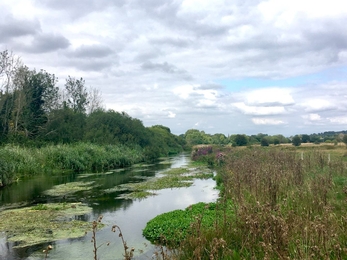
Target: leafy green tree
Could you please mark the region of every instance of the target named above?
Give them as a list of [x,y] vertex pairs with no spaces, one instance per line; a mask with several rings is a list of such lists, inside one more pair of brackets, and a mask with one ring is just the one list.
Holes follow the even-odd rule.
[[100,144],[114,144],[119,143],[128,145],[132,145],[136,144],[144,147],[149,145],[149,134],[147,129],[145,128],[140,120],[132,118],[124,112],[120,113],[112,110],[104,111],[100,109],[88,115],[86,122],[86,129],[84,138],[85,140]]
[[234,144],[237,146],[246,146],[248,143],[247,136],[243,134],[237,134],[234,139]]
[[13,97],[14,101],[11,115],[12,129],[12,134],[17,135],[22,133],[29,138],[36,138],[42,132],[44,132],[45,126],[48,120],[48,115],[53,109],[57,105],[59,97],[58,93],[58,89],[56,86],[57,79],[54,74],[50,74],[43,70],[38,72],[35,70],[30,70],[25,66],[21,66],[15,73],[13,81],[14,86]]
[[280,140],[276,137],[274,139],[274,145],[279,145],[280,144]]
[[261,146],[269,146],[269,142],[267,137],[263,137],[261,141]]
[[67,92],[67,106],[71,108],[74,112],[79,113],[84,113],[87,111],[87,107],[89,103],[88,96],[88,91],[85,86],[85,80],[82,78],[78,79],[68,76],[67,80],[66,78],[65,88]]
[[186,131],[185,135],[185,139],[188,145],[193,145],[204,144],[204,140],[203,135],[199,130],[195,129],[190,129]]
[[215,144],[228,144],[228,139],[224,134],[218,133],[213,135],[212,134],[211,140],[212,138],[212,143]]
[[306,143],[310,142],[310,136],[306,134],[303,134],[301,137],[302,143]]
[[152,135],[151,136],[151,144],[149,144],[153,147],[157,147],[157,149],[160,153],[160,155],[164,156],[171,154],[175,154],[181,151],[182,151],[182,146],[179,140],[175,135],[171,134],[171,130],[167,127],[160,125],[157,125],[153,126],[148,128],[148,129]]
[[61,143],[73,143],[77,142],[82,141],[84,136],[86,125],[86,115],[81,113],[76,113],[69,107],[65,106],[63,108],[52,111],[50,116],[51,120],[48,121],[45,129],[45,133],[42,136],[42,140],[47,142],[51,142],[56,144]]
[[1,132],[0,141],[2,142],[6,140],[8,136],[9,131],[13,128],[13,123],[11,122],[11,118],[14,105],[13,88],[13,76],[16,72],[18,68],[21,64],[21,60],[12,53],[6,50],[0,52],[0,134]]
[[301,140],[300,136],[296,135],[297,136],[294,136],[292,140],[292,144],[295,146],[300,146],[301,144]]

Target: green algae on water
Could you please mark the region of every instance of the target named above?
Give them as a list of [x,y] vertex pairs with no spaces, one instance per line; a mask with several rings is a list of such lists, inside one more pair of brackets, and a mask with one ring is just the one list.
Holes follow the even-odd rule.
[[90,182],[72,182],[64,184],[57,185],[55,186],[51,189],[47,190],[44,192],[46,195],[53,196],[57,196],[57,197],[61,196],[70,195],[77,192],[83,191],[87,191],[91,190],[94,186],[92,185],[96,182],[92,181]]
[[81,203],[53,203],[51,204],[41,204],[31,207],[27,207],[19,209],[6,210],[0,213],[0,232],[5,232],[8,241],[15,242],[18,248],[70,238],[76,238],[84,236],[86,231],[91,230],[91,223],[74,219],[75,217],[90,213],[93,209]]
[[159,176],[152,178],[148,178],[142,182],[122,184],[110,189],[105,190],[105,193],[109,193],[124,190],[128,190],[132,192],[130,193],[119,196],[122,198],[131,199],[147,198],[145,197],[157,195],[153,192],[150,191],[172,188],[176,188],[189,187],[194,183],[194,179],[207,179],[213,177],[213,172],[209,169],[205,167],[193,168],[186,168],[176,168],[161,172]]

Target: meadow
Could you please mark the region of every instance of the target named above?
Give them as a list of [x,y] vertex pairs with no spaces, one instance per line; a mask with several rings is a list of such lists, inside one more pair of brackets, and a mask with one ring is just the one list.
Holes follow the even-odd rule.
[[[149,222],[145,230],[146,234],[159,238],[161,234],[169,234],[169,241],[164,236],[157,240],[159,244],[169,246],[175,244],[167,254],[159,254],[161,259],[347,259],[347,253],[347,151],[344,145],[328,145],[306,145],[299,147],[289,146],[253,147],[240,147],[236,148],[226,147],[198,146],[193,149],[192,156],[196,161],[206,163],[214,167],[218,172],[216,180],[221,190],[219,201],[213,206],[214,214],[208,206],[199,208],[194,217],[186,211],[166,213]],[[156,224],[161,223],[164,218],[165,222],[161,231]],[[175,217],[171,225],[169,217],[170,215]],[[215,217],[211,223],[211,215]]]

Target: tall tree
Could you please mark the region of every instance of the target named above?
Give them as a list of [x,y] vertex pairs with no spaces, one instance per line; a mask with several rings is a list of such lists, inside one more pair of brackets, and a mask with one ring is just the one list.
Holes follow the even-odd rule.
[[54,74],[50,74],[43,70],[38,72],[35,70],[29,70],[26,66],[22,66],[17,70],[13,80],[14,86],[14,106],[12,111],[13,133],[18,134],[24,132],[25,136],[32,138],[37,136],[43,130],[48,119],[49,113],[58,105],[59,99],[58,89],[56,86],[57,79]]
[[7,137],[9,130],[12,126],[11,125],[11,115],[14,104],[13,91],[13,77],[21,63],[21,59],[17,57],[11,52],[6,50],[1,52],[0,53],[0,125],[1,139],[3,140]]
[[99,109],[104,110],[103,103],[102,95],[100,91],[101,90],[99,90],[95,88],[91,88],[89,89],[88,98],[89,105],[87,106],[88,114],[90,114]]
[[74,112],[79,113],[86,113],[87,109],[87,105],[89,104],[88,95],[88,91],[85,86],[85,80],[82,78],[78,79],[68,76],[67,80],[66,78],[65,88],[67,92],[67,106],[71,108]]

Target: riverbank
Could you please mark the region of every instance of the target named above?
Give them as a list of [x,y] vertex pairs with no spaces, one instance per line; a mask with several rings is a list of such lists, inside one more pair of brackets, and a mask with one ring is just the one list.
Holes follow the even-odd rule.
[[0,148],[0,188],[10,184],[26,176],[30,176],[42,173],[47,173],[59,171],[72,171],[76,172],[89,171],[103,171],[132,165],[136,163],[156,159],[148,156],[148,151],[138,146],[112,145],[108,145],[104,146],[86,143],[77,143],[79,144],[61,145],[51,145],[40,148],[34,148],[11,145],[6,145]]
[[176,254],[173,259],[318,259],[347,259],[347,221],[346,217],[347,197],[347,179],[346,150],[339,147],[319,147],[315,146],[302,148],[278,147],[219,148],[213,147],[206,153],[196,150],[197,159],[216,166],[217,172],[217,180],[222,185],[221,196],[216,206],[229,205],[229,210],[220,218],[216,218],[212,226],[206,227],[199,225],[204,217],[203,211],[190,226],[196,229],[188,232],[186,237],[180,241],[179,247],[175,249]]

